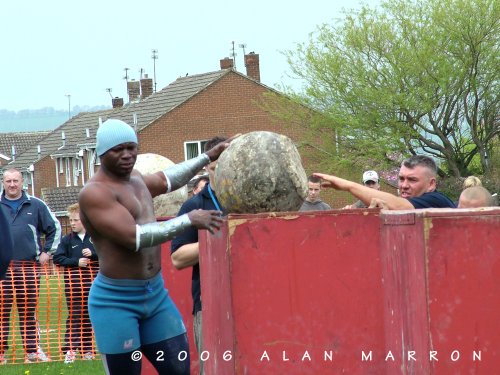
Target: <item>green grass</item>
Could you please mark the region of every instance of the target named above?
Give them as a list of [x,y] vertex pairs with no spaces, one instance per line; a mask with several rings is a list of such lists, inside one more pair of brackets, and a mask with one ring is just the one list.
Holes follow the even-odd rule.
[[91,374],[96,375],[105,374],[100,357],[96,354],[96,360],[90,361],[83,361],[78,359],[72,364],[63,364],[64,354],[60,352],[60,348],[64,341],[65,325],[67,315],[66,300],[64,293],[64,283],[62,274],[56,273],[51,275],[45,274],[41,276],[40,284],[39,305],[37,314],[41,330],[42,330],[40,344],[45,353],[51,358],[51,362],[28,364],[24,363],[24,352],[19,329],[18,313],[15,306],[12,311],[10,337],[10,349],[4,354],[9,363],[0,366],[0,375],[11,375],[66,374],[80,374],[84,375]]
[[32,364],[24,364],[6,365],[0,366],[0,373],[3,375],[71,375],[89,375],[87,374],[98,375],[105,374],[101,360],[94,360],[92,361],[76,361],[72,364],[65,364],[62,362],[51,362]]

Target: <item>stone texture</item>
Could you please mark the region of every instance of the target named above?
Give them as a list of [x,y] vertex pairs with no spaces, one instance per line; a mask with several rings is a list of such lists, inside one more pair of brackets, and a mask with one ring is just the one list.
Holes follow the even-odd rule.
[[[155,214],[157,217],[172,216],[176,216],[183,202],[187,200],[188,196],[187,185],[175,191],[167,194],[163,194],[153,199]],[[139,154],[134,168],[141,172],[143,174],[148,174],[157,172],[165,169],[175,164],[167,158],[157,154],[148,153],[146,154]]]
[[263,131],[255,131],[243,135],[234,140],[226,150],[220,155],[215,172],[215,189],[220,202],[228,213],[248,213],[298,211],[307,193],[307,177],[302,165],[299,153],[291,140],[286,136],[271,132]]

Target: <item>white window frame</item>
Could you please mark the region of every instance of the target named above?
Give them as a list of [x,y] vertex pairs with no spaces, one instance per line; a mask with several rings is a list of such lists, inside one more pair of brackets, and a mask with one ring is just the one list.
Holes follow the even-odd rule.
[[100,161],[99,157],[97,157],[95,148],[91,148],[87,149],[87,162],[88,178],[91,178],[94,174],[95,165],[100,165]]
[[71,179],[72,181],[71,175],[70,158],[64,158],[65,160],[65,171],[66,187],[70,187],[71,185]]
[[[208,140],[199,140],[195,141],[188,141],[184,142],[184,159],[187,160],[195,157],[203,153],[203,150],[204,146]],[[196,145],[197,151],[196,149],[197,154],[195,155],[190,155],[190,157],[188,157],[188,147],[193,145]]]
[[32,177],[31,173],[22,173],[23,183],[23,190],[27,191],[29,186],[32,185]]
[[73,179],[73,186],[78,186],[80,173],[81,172],[80,161],[80,160],[76,158],[72,158]]

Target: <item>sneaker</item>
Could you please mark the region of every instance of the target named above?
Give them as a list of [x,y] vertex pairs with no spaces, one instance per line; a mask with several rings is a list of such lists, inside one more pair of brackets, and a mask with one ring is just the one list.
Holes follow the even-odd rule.
[[4,354],[2,352],[0,355],[0,365],[4,365],[7,364],[7,359],[6,359]]
[[25,363],[47,362],[51,359],[44,353],[42,349],[38,348],[37,352],[31,353],[27,353],[25,359]]
[[41,362],[46,362],[51,361],[50,359],[44,352],[40,347],[37,351],[36,356],[38,361]]
[[32,363],[36,362],[36,354],[38,353],[27,353],[25,357],[25,363]]
[[93,353],[91,352],[87,352],[83,354],[82,357],[83,360],[94,360],[95,358]]
[[68,350],[65,355],[64,363],[67,364],[73,363],[75,361],[76,355],[75,351],[71,350]]

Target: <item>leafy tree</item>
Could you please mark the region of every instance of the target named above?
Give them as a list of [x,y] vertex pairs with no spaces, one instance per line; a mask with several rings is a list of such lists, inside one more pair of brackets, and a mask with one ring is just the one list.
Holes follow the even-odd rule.
[[307,106],[317,110],[329,121],[312,122],[311,132],[332,130],[329,140],[330,147],[323,145],[324,149],[336,150],[336,158],[354,160],[358,164],[380,167],[394,160],[394,155],[426,153],[440,160],[444,173],[455,176],[468,175],[471,171],[487,174],[498,150],[500,132],[499,117],[499,60],[500,2],[493,0],[395,0],[382,2],[381,7],[373,9],[365,6],[356,12],[346,13],[344,19],[335,25],[322,25],[311,35],[308,43],[299,44],[296,50],[286,52],[293,74],[304,81],[303,91],[298,92],[285,88],[288,94]]

